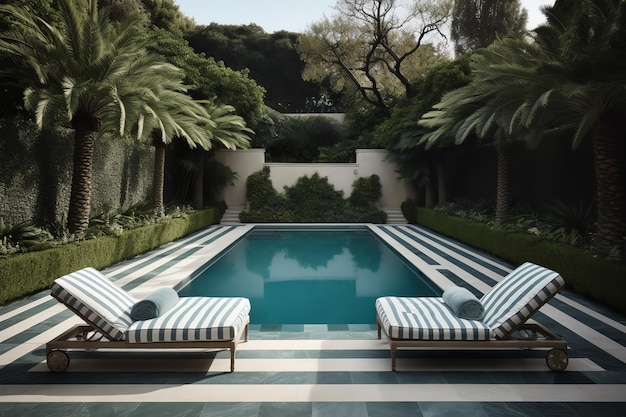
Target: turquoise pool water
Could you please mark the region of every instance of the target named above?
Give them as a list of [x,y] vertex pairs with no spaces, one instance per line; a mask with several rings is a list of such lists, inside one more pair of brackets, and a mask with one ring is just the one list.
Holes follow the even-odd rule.
[[304,228],[290,227],[270,228],[257,226],[205,268],[178,293],[182,296],[240,296],[249,298],[252,306],[251,323],[262,324],[375,324],[375,298],[386,295],[407,296],[437,296],[441,292],[418,270],[409,264],[365,227],[337,228]]

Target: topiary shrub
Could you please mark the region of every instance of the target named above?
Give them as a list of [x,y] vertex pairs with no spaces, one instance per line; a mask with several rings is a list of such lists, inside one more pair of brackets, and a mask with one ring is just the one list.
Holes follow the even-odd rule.
[[278,194],[274,189],[269,176],[269,168],[265,167],[262,171],[257,172],[248,177],[247,192],[250,208],[240,214],[240,221],[259,223],[264,222],[337,223],[386,223],[387,214],[376,207],[376,203],[382,195],[380,180],[376,174],[368,178],[360,178],[354,182],[351,197],[347,200],[343,198],[343,192],[335,190],[333,185],[329,183],[327,177],[321,177],[316,173],[310,177],[306,176],[299,178],[293,186],[284,188],[284,194]]
[[299,222],[336,222],[339,214],[343,211],[345,204],[343,197],[343,192],[335,190],[332,184],[329,183],[327,177],[321,177],[316,173],[310,177],[306,176],[299,178],[294,186],[290,187],[285,187],[285,195],[292,211]]
[[270,178],[270,171],[269,167],[265,167],[260,171],[258,171],[248,176],[246,183],[246,196],[251,210],[262,208],[271,197],[275,197],[278,194],[274,188]]
[[379,176],[375,174],[367,178],[363,177],[359,178],[353,182],[353,190],[351,195],[348,200],[349,204],[354,207],[370,208],[375,206],[382,196],[382,188]]
[[417,203],[410,199],[405,201],[401,205],[401,211],[408,223],[413,224],[417,223]]

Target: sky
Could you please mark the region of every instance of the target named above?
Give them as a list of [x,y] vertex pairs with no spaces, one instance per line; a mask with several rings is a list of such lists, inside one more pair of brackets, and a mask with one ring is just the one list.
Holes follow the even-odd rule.
[[[284,30],[300,33],[304,32],[311,23],[321,20],[326,14],[329,18],[333,11],[332,7],[336,4],[336,0],[198,0],[174,0],[183,14],[195,20],[197,25],[207,25],[212,23],[240,25],[254,23],[261,27],[268,33]],[[545,20],[540,10],[540,6],[553,4],[555,0],[521,0],[522,7],[528,11],[529,16],[527,28],[532,29]]]

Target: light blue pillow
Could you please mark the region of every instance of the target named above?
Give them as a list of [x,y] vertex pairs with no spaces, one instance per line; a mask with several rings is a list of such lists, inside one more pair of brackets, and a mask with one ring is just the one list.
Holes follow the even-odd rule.
[[179,299],[177,292],[171,288],[160,288],[145,298],[137,302],[132,306],[130,315],[132,319],[136,321],[153,319],[165,313],[178,303]]
[[445,290],[442,296],[445,302],[458,317],[470,320],[482,320],[485,315],[485,308],[477,297],[467,289],[463,287],[452,287]]

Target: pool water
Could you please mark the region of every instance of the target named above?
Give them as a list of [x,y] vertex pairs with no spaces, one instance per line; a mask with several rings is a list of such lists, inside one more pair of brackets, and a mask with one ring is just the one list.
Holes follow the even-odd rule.
[[386,295],[405,296],[431,296],[440,295],[440,291],[418,270],[409,264],[365,227],[357,228],[269,228],[257,226],[209,265],[178,292],[182,296],[236,296],[249,298],[252,306],[251,323],[261,324],[375,324],[375,298]]

